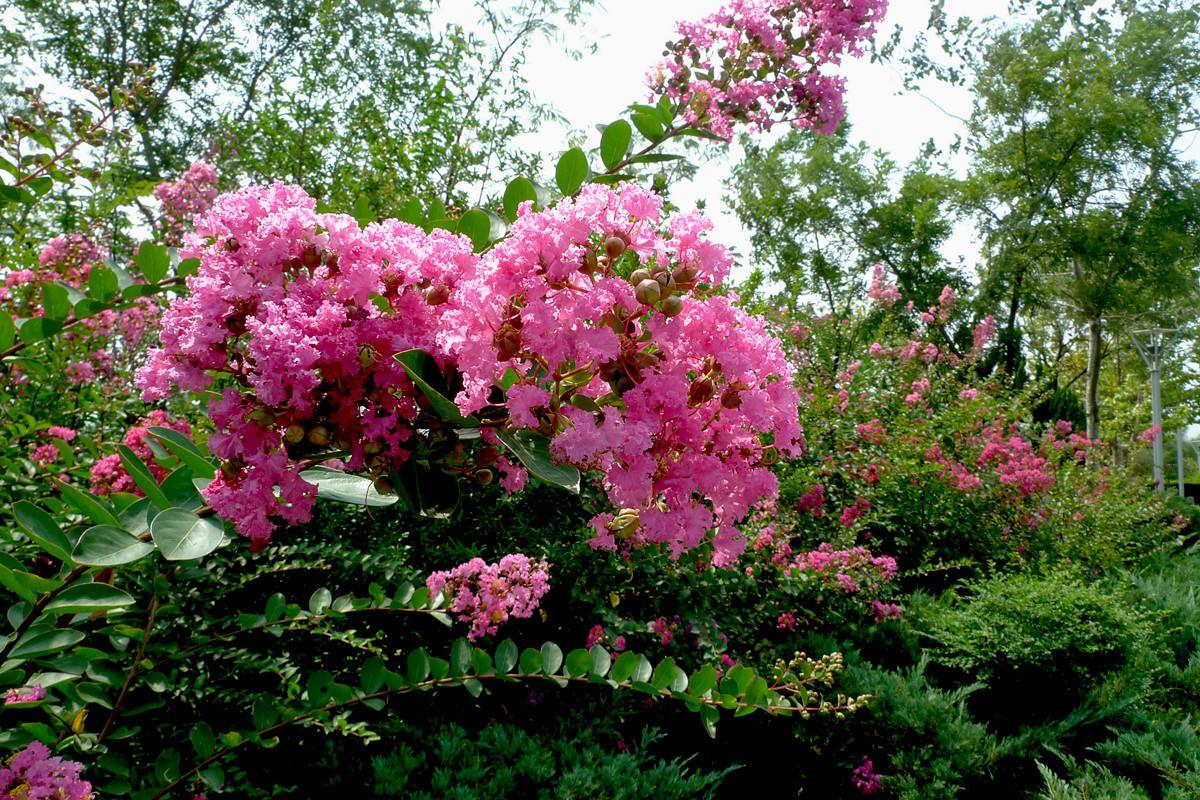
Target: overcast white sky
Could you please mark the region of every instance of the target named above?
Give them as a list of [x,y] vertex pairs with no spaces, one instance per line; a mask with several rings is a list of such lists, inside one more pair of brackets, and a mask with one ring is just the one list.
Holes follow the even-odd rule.
[[[723,0],[602,0],[602,9],[593,14],[587,32],[600,44],[596,53],[573,61],[556,42],[537,42],[523,71],[537,97],[555,107],[579,130],[615,119],[629,103],[645,101],[644,73],[661,56],[662,44],[673,38],[676,20],[699,18],[716,10]],[[945,148],[963,129],[955,117],[969,114],[969,94],[943,85],[924,86],[921,94],[902,91],[902,82],[896,67],[863,59],[850,60],[841,68],[848,81],[847,105],[856,136],[890,153],[900,165],[912,160],[928,139]],[[722,183],[740,154],[732,147],[726,154],[703,165],[694,182],[673,187],[673,200],[687,208],[703,197],[716,225],[715,237],[747,256],[749,236],[725,204]],[[914,32],[926,28],[930,7],[930,0],[893,0],[877,39],[889,37],[896,26]],[[1006,0],[948,0],[946,9],[949,16],[998,14],[1006,11]],[[565,148],[566,129],[546,129],[528,138],[528,145],[552,157]],[[461,21],[473,18],[470,0],[445,0],[439,19]],[[974,249],[964,229],[948,247],[953,256],[972,257]],[[590,145],[595,147],[597,137],[591,133]]]

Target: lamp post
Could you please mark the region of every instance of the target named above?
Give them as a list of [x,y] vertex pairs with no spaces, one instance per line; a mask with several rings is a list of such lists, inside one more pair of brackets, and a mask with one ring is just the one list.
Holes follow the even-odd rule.
[[1132,339],[1150,374],[1151,384],[1152,424],[1155,430],[1153,444],[1153,475],[1156,492],[1164,489],[1164,461],[1162,423],[1162,411],[1160,373],[1164,355],[1172,341],[1176,330],[1163,328],[1151,328],[1131,332]]

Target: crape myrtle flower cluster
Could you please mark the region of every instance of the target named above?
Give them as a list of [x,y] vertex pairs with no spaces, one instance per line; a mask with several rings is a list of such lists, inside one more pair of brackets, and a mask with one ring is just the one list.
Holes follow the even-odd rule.
[[[127,430],[122,442],[133,451],[147,467],[156,480],[161,482],[169,473],[155,461],[151,448],[148,428],[154,426],[171,428],[186,435],[191,434],[191,426],[185,420],[173,418],[164,411],[156,409],[134,426]],[[121,463],[120,456],[114,453],[101,457],[90,467],[91,491],[100,495],[122,492],[140,495],[144,494]]]
[[518,491],[526,479],[522,468],[498,457],[496,431],[528,431],[547,436],[554,460],[598,473],[618,513],[594,518],[596,547],[663,543],[676,555],[713,539],[713,564],[731,564],[745,545],[734,524],[775,496],[777,485],[768,465],[777,455],[796,456],[803,446],[791,373],[780,347],[757,320],[714,291],[731,263],[726,250],[704,238],[711,224],[697,213],[663,219],[660,197],[639,187],[592,185],[551,209],[535,211],[526,203],[506,239],[479,257],[465,237],[391,220],[360,227],[350,216],[315,213],[315,202],[297,187],[278,184],[221,195],[187,238],[181,255],[201,260],[188,295],[164,315],[161,345],[138,375],[145,400],[164,399],[173,388],[218,391],[209,409],[217,430],[208,443],[225,464],[204,493],[213,508],[261,547],[281,519],[293,523],[308,520],[316,488],[300,478],[301,470],[335,449],[344,453],[345,469],[378,478],[382,484],[418,451],[429,458],[433,436],[453,436],[393,357],[411,348],[427,351],[444,373],[461,413],[476,415],[483,432],[471,454],[460,440],[441,467],[466,474],[500,463],[507,489]]
[[685,121],[724,139],[732,139],[734,125],[745,124],[751,129],[768,130],[777,122],[832,133],[844,115],[844,78],[829,74],[828,67],[839,63],[843,55],[860,55],[863,42],[872,35],[886,10],[887,0],[735,0],[699,21],[678,23],[678,39],[668,44],[663,59],[649,72],[648,81],[653,90],[682,105]]
[[522,554],[516,553],[503,556],[496,564],[489,564],[480,558],[474,558],[448,571],[433,572],[427,579],[427,586],[433,596],[444,591],[450,603],[450,611],[458,615],[459,620],[469,624],[468,639],[474,641],[484,636],[497,633],[498,627],[511,617],[528,618],[532,616],[542,598],[549,589],[549,564],[542,560],[533,560]]
[[39,742],[33,742],[20,752],[0,764],[0,800],[91,800],[93,796],[91,784],[81,778],[82,764],[52,756],[47,746]]
[[205,162],[195,162],[174,182],[163,181],[152,192],[162,205],[162,218],[161,223],[163,240],[172,245],[180,244],[187,226],[198,216],[208,210],[217,196],[218,170],[213,164]]

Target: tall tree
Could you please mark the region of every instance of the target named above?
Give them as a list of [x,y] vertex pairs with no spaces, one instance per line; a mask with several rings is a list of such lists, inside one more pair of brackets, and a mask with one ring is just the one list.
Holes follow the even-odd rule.
[[[1101,418],[1100,384],[1107,337],[1129,324],[1146,324],[1165,312],[1196,316],[1197,261],[1200,256],[1200,179],[1194,164],[1181,157],[1181,141],[1200,124],[1200,8],[1173,2],[1122,2],[1013,2],[1014,13],[1034,16],[1023,25],[989,19],[980,23],[940,21],[943,44],[959,65],[940,74],[969,78],[975,100],[968,126],[970,172],[964,196],[977,219],[984,248],[983,294],[1004,305],[1008,367],[1018,360],[1020,316],[1048,306],[1071,317],[1085,332],[1087,356],[1084,394],[1089,436],[1099,439]],[[924,62],[916,64],[918,74],[939,71]]]

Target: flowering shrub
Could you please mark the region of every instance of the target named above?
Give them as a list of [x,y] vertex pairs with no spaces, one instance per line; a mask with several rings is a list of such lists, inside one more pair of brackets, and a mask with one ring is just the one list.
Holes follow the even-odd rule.
[[205,162],[195,162],[174,182],[163,181],[152,192],[162,205],[162,237],[165,242],[175,245],[181,244],[184,233],[193,221],[208,209],[217,196],[218,172],[215,165]]
[[[202,391],[220,379],[221,396],[208,406],[218,430],[209,443],[226,465],[204,494],[213,507],[261,547],[280,518],[295,522],[309,519],[315,488],[298,474],[332,447],[346,452],[345,469],[365,472],[385,488],[415,453],[429,453],[437,436],[454,437],[445,419],[431,412],[397,355],[416,348],[430,353],[441,378],[461,382],[454,422],[481,425],[484,445],[469,456],[458,446],[448,455],[453,472],[477,475],[497,462],[498,433],[524,430],[546,436],[555,461],[600,472],[611,500],[626,511],[595,517],[596,547],[662,542],[676,555],[696,547],[715,528],[713,563],[730,564],[745,545],[734,524],[777,491],[766,463],[778,454],[797,455],[804,441],[794,415],[797,401],[782,351],[760,322],[733,307],[727,298],[701,290],[719,283],[729,266],[726,251],[702,238],[709,223],[692,213],[661,223],[661,200],[636,186],[594,186],[544,212],[525,207],[506,240],[479,259],[466,238],[391,221],[360,228],[350,217],[315,213],[314,202],[299,189],[278,184],[223,196],[199,223],[184,252],[201,259],[190,297],[172,307],[164,320],[162,344],[138,375],[147,401],[166,397],[173,386]],[[504,458],[505,484],[514,490],[524,484],[523,468]]]
[[534,561],[520,553],[503,556],[497,564],[489,564],[480,558],[475,558],[448,571],[432,573],[426,581],[431,594],[446,593],[450,599],[450,610],[458,615],[459,619],[472,625],[467,638],[473,641],[485,635],[497,633],[499,625],[510,617],[529,618],[537,608],[539,602],[549,589],[549,565],[544,561]]
[[82,767],[79,763],[51,756],[48,748],[40,742],[35,742],[0,765],[0,797],[13,800],[89,800],[93,797],[91,784],[81,778]]
[[824,73],[821,68],[839,62],[843,54],[860,54],[862,42],[871,36],[887,8],[887,0],[736,0],[698,21],[678,23],[679,39],[668,44],[664,59],[651,70],[648,79],[653,89],[681,105],[686,121],[725,140],[732,138],[734,124],[744,124],[753,129],[768,130],[776,123],[790,123],[799,128],[812,128],[822,133],[832,133],[844,115],[844,79]]

